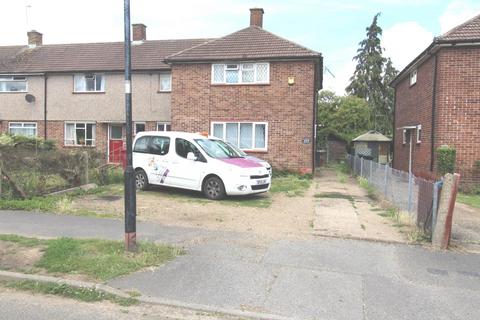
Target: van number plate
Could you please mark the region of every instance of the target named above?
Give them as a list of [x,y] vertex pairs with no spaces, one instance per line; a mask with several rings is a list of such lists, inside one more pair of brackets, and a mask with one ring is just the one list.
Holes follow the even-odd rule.
[[268,181],[268,179],[260,179],[262,180],[257,180],[257,185],[259,185],[266,184]]

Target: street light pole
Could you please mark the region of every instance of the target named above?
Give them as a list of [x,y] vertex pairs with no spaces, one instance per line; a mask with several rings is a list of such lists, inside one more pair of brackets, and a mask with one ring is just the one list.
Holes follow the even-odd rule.
[[136,251],[137,247],[136,240],[136,200],[135,175],[132,164],[132,103],[131,68],[131,64],[130,13],[130,0],[124,0],[124,48],[125,80],[125,99],[126,121],[126,166],[124,174],[125,180],[124,190],[125,212],[125,251]]

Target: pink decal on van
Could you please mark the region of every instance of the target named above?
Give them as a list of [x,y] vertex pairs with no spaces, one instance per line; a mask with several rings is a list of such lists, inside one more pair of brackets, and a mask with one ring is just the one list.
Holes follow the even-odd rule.
[[227,163],[238,166],[243,168],[247,168],[262,167],[262,165],[257,162],[248,159],[242,158],[229,158],[227,159],[218,159]]

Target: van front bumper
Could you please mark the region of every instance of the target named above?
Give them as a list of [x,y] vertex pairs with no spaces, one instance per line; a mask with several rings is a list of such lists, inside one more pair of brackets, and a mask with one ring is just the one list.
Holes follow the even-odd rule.
[[254,178],[243,178],[239,181],[235,181],[235,183],[227,184],[225,185],[226,189],[226,193],[229,195],[244,195],[260,193],[266,192],[270,189],[271,183],[271,179],[269,175],[268,177]]

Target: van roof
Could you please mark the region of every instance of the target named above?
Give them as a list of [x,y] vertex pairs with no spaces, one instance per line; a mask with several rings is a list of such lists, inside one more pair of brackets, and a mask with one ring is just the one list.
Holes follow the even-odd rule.
[[172,136],[181,138],[198,139],[202,139],[206,138],[213,139],[218,139],[218,138],[211,136],[205,137],[205,136],[198,133],[185,132],[177,131],[144,131],[139,133],[135,136],[135,140],[136,139],[143,136],[161,136],[172,137]]

